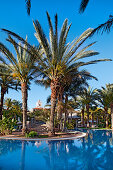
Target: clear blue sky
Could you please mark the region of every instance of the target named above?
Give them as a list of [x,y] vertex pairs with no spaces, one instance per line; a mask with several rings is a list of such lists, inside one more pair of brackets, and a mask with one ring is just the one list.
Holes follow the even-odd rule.
[[[26,34],[28,35],[28,39],[31,44],[38,44],[36,39],[34,36],[35,31],[33,27],[32,20],[38,19],[45,31],[48,36],[48,26],[47,22],[46,11],[48,11],[53,21],[54,21],[54,16],[57,12],[59,23],[59,32],[65,18],[68,18],[70,24],[72,21],[72,26],[69,33],[68,41],[72,41],[75,37],[80,35],[83,31],[90,27],[94,28],[107,20],[110,14],[113,14],[113,0],[106,1],[108,0],[91,0],[84,14],[80,15],[78,11],[80,3],[80,0],[59,0],[55,1],[51,0],[44,0],[40,1],[36,0],[32,0],[31,14],[30,18],[27,14],[25,6],[25,0],[5,0],[0,2],[0,28],[5,28],[13,31],[17,33],[25,39]],[[107,62],[101,63],[95,65],[87,66],[86,69],[92,73],[92,74],[98,78],[98,82],[93,80],[88,83],[94,88],[99,88],[107,83],[113,83],[113,62]],[[96,41],[98,42],[91,48],[101,53],[95,58],[109,58],[113,59],[113,28],[109,34],[105,33],[101,36],[102,35],[95,35],[86,43]],[[50,93],[50,89],[46,90],[42,87],[35,85],[32,81],[31,90],[29,92],[28,103],[28,107],[31,108],[35,107],[37,100],[39,99],[43,102],[43,106],[46,102],[46,98]],[[6,97],[10,97],[21,101],[21,92],[16,92],[11,89]],[[12,51],[11,45],[5,40],[6,36],[7,35],[0,31],[0,41],[7,45]]]

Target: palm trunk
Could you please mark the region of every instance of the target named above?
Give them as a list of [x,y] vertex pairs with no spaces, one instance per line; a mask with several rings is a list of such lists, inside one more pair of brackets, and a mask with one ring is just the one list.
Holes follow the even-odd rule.
[[58,97],[58,101],[57,114],[57,119],[60,120],[62,116],[62,107],[63,93],[63,88],[61,87],[59,88]]
[[92,113],[92,128],[94,128],[94,113]]
[[111,111],[111,127],[113,131],[113,104],[110,105]]
[[26,124],[27,110],[27,83],[26,82],[22,82],[21,85],[22,97],[22,101],[23,115],[23,121],[22,134],[24,135],[27,129]]
[[108,128],[108,111],[107,107],[104,107],[106,120],[106,128]]
[[2,112],[3,106],[4,96],[6,92],[6,88],[2,86],[1,87],[1,98],[0,111],[0,120],[2,120]]
[[57,118],[59,122],[58,125],[58,130],[62,130],[61,129],[60,125],[61,126],[62,112],[62,106],[63,94],[63,90],[62,86],[60,86],[58,94],[58,100],[57,113]]
[[87,127],[89,127],[89,104],[86,104],[87,116]]
[[50,121],[49,134],[48,132],[49,136],[53,136],[55,134],[54,127],[54,118],[55,114],[56,102],[57,96],[58,84],[58,80],[52,80],[51,83],[51,108]]
[[67,109],[68,96],[66,93],[65,100],[65,111],[64,124],[64,132],[66,128],[66,123],[68,114]]
[[82,114],[81,119],[82,127],[84,127],[84,109],[83,107],[81,112]]

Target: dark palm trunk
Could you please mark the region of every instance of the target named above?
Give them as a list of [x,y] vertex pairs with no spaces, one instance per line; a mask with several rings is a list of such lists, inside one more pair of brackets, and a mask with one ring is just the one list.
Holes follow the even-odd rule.
[[84,127],[84,108],[82,108],[81,113],[82,113],[81,118],[82,127]]
[[55,114],[56,102],[57,96],[58,84],[58,80],[52,80],[51,83],[51,109],[50,120],[49,135],[50,136],[54,135],[55,134],[54,127],[54,118]]
[[109,124],[108,123],[108,111],[107,107],[104,107],[105,114],[106,120],[106,127],[107,129]]
[[89,127],[89,113],[90,115],[89,110],[89,104],[86,104],[87,116],[87,127]]
[[27,110],[27,83],[25,82],[23,83],[22,81],[21,85],[22,97],[22,101],[23,115],[23,121],[22,134],[24,135],[26,131],[27,127],[26,128],[26,124]]
[[6,92],[6,87],[1,86],[1,98],[0,111],[0,120],[2,120],[2,112],[3,106],[4,96]]
[[113,131],[113,104],[110,105],[111,111],[111,127]]
[[66,128],[66,123],[68,114],[67,109],[68,96],[66,93],[65,98],[65,111],[64,124],[64,132]]
[[63,93],[63,89],[61,85],[58,92],[58,100],[57,113],[57,118],[59,122],[58,125],[58,130],[61,130],[61,126],[60,128],[62,121],[61,122],[62,115],[62,110],[63,112],[62,107]]
[[92,113],[92,129],[94,126],[94,113]]

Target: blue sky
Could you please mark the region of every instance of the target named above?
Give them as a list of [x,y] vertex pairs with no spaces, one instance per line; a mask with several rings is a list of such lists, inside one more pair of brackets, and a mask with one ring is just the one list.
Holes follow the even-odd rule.
[[[72,24],[68,37],[68,41],[72,41],[76,37],[78,36],[89,27],[94,28],[108,19],[109,15],[113,14],[113,1],[111,0],[108,1],[104,0],[91,0],[84,14],[79,14],[78,10],[80,4],[80,0],[59,0],[55,1],[51,0],[46,0],[40,1],[36,0],[32,0],[31,14],[30,18],[27,14],[25,6],[25,0],[5,0],[0,2],[0,28],[4,28],[8,29],[17,33],[24,38],[28,35],[28,41],[32,44],[39,44],[34,36],[35,31],[33,27],[32,20],[38,19],[48,37],[48,26],[46,14],[46,11],[48,11],[54,23],[54,15],[58,13],[59,31],[65,18],[68,18],[70,24],[71,22]],[[107,62],[103,63],[98,63],[98,64],[85,67],[85,68],[98,78],[98,81],[92,80],[88,83],[94,88],[99,88],[107,83],[113,83],[113,62]],[[89,42],[98,41],[92,48],[94,50],[99,52],[100,54],[94,58],[96,59],[105,58],[109,58],[113,59],[113,30],[112,28],[110,34],[104,33],[102,36],[98,34],[94,35],[91,39],[87,41],[87,45]],[[44,106],[47,97],[50,93],[50,89],[45,90],[44,87],[36,86],[32,81],[31,89],[29,92],[28,103],[28,107],[31,108],[35,107],[37,100],[41,100]],[[5,96],[8,97],[22,101],[21,100],[21,92],[16,92],[13,90],[9,90],[9,94]],[[6,34],[1,31],[0,34],[0,41],[13,51],[11,45],[5,40]]]

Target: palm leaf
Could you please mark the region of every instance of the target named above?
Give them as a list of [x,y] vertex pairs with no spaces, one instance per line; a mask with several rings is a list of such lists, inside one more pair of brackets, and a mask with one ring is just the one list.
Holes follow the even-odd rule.
[[81,2],[79,12],[82,13],[84,12],[89,2],[89,0],[81,0]]

